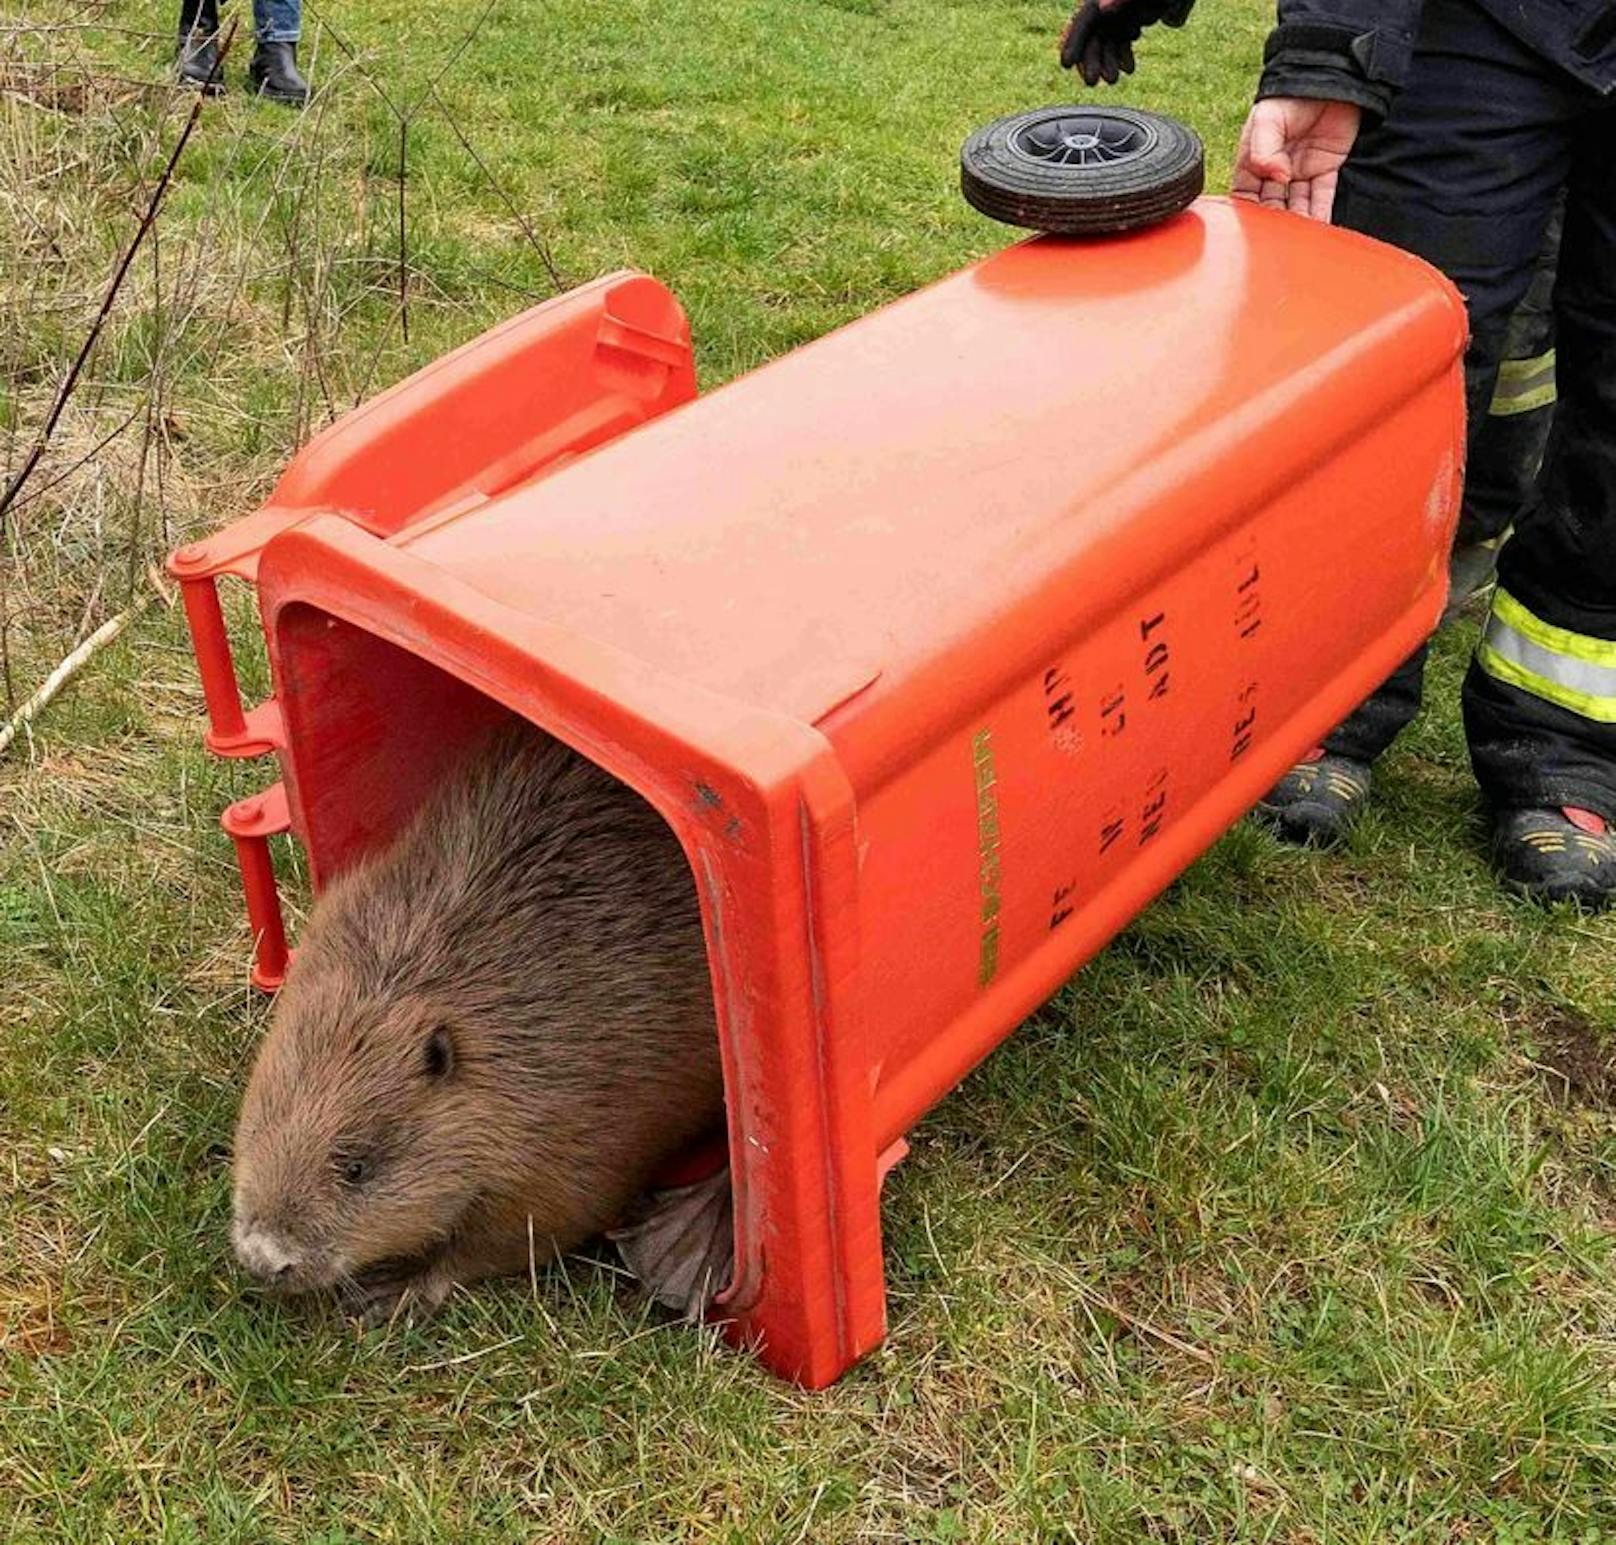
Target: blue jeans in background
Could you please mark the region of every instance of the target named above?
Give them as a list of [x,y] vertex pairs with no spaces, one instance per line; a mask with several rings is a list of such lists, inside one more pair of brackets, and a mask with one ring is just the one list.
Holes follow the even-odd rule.
[[302,6],[301,0],[253,0],[253,17],[257,39],[262,43],[285,42],[298,42],[301,32]]
[[[256,37],[260,43],[297,42],[301,35],[302,0],[253,0],[253,20]],[[181,0],[180,30],[182,34],[198,31],[215,35],[221,30],[218,9],[218,0]]]

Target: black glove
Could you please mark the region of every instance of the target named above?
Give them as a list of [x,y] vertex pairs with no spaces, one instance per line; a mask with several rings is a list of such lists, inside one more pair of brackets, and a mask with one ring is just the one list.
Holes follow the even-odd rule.
[[1069,21],[1061,39],[1060,61],[1063,68],[1076,68],[1087,86],[1094,86],[1102,80],[1114,85],[1122,73],[1133,74],[1135,63],[1132,45],[1146,27],[1159,21],[1175,27],[1184,25],[1195,0],[1127,0],[1102,12],[1098,0],[1085,0]]

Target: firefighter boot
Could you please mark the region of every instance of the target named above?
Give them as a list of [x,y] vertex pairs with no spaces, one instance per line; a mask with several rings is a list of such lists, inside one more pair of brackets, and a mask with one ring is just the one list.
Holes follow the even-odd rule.
[[1283,841],[1297,845],[1332,846],[1345,837],[1369,798],[1372,778],[1370,764],[1316,748],[1284,776],[1255,807],[1252,815]]
[[1503,811],[1496,816],[1493,833],[1493,856],[1507,885],[1533,899],[1546,902],[1570,901],[1589,911],[1600,910],[1616,900],[1616,838],[1608,822],[1593,812],[1573,807]]

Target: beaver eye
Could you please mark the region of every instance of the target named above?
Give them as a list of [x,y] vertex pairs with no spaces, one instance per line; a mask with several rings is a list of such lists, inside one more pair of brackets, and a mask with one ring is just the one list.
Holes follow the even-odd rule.
[[345,1185],[355,1186],[363,1182],[371,1173],[371,1164],[366,1158],[359,1156],[347,1156],[338,1158],[336,1166],[339,1177]]
[[452,1035],[447,1025],[438,1025],[427,1037],[424,1045],[422,1063],[423,1070],[427,1077],[434,1080],[444,1079],[453,1072],[455,1064],[455,1049]]

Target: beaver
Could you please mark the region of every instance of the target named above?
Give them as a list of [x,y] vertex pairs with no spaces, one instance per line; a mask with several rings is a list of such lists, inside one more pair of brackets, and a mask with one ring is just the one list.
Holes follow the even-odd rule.
[[497,729],[434,789],[396,840],[333,881],[316,904],[247,1083],[234,1143],[233,1246],[251,1274],[287,1293],[328,1290],[368,1322],[434,1310],[456,1285],[553,1258],[620,1220],[663,1163],[720,1122],[723,1082],[699,907],[690,868],[671,830],[642,799],[553,738],[522,722]]

